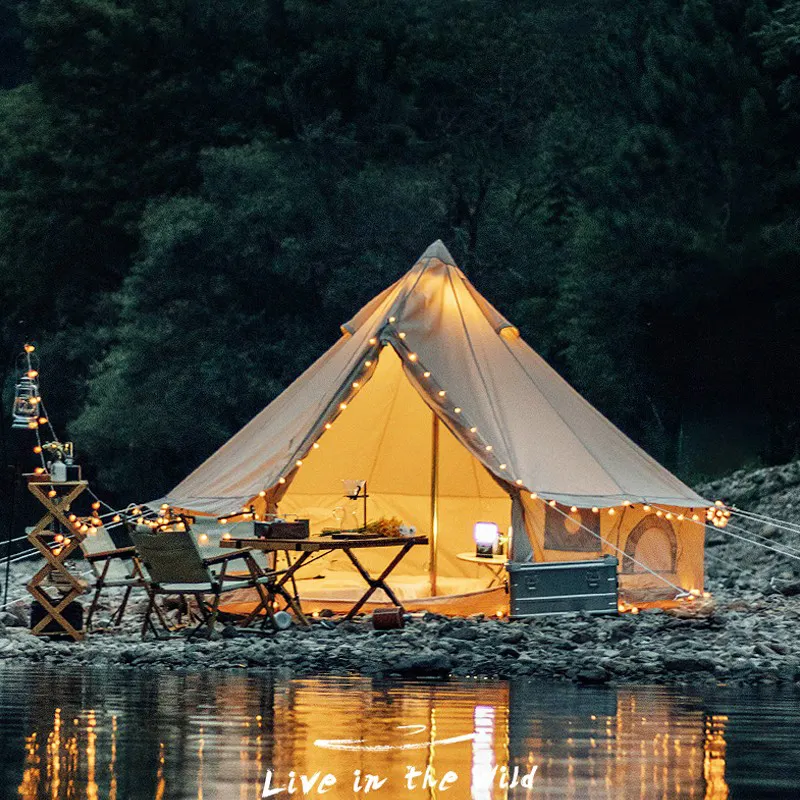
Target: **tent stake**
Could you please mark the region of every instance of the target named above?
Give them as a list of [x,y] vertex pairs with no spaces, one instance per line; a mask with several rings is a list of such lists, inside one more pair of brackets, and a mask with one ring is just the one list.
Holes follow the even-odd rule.
[[430,534],[430,571],[429,575],[431,596],[435,597],[437,593],[437,566],[438,526],[438,479],[439,445],[439,418],[433,413],[432,434],[431,488]]

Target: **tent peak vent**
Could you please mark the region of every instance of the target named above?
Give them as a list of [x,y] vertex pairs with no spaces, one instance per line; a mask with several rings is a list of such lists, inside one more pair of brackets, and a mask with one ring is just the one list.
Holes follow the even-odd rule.
[[456,266],[455,261],[441,239],[438,239],[428,247],[419,260],[434,258],[450,266]]

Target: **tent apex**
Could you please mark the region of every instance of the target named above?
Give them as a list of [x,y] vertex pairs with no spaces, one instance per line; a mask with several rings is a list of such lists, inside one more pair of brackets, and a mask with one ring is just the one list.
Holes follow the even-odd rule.
[[448,265],[456,266],[455,261],[444,244],[441,239],[438,239],[430,245],[422,255],[420,260],[434,258]]

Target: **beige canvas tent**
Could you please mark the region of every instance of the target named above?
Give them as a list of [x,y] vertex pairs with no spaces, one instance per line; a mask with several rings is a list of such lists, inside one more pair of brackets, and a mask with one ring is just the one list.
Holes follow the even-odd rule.
[[[161,501],[199,514],[232,515],[249,506],[310,518],[314,531],[342,525],[350,528],[361,515],[360,504],[344,498],[344,480],[367,480],[369,518],[396,517],[430,536],[430,548],[414,548],[391,583],[411,607],[431,605],[429,598],[460,598],[460,610],[493,610],[506,599],[502,591],[485,592],[490,572],[457,557],[473,549],[473,523],[489,520],[512,532],[511,557],[518,561],[555,561],[596,558],[607,552],[619,557],[622,589],[639,598],[673,597],[678,589],[702,590],[705,501],[639,448],[590,405],[520,338],[517,330],[473,288],[441,242],[434,243],[404,277],[377,296],[342,328],[343,337],[276,399]],[[300,590],[306,600],[326,604],[358,595],[362,587],[349,565],[330,558]]]

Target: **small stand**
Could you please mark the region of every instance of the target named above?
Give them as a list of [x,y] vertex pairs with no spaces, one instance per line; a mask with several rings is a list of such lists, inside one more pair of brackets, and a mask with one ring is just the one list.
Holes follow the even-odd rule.
[[[51,620],[55,622],[76,641],[84,639],[84,633],[71,625],[63,615],[64,609],[85,591],[85,585],[67,569],[66,560],[86,537],[72,526],[67,517],[71,504],[89,486],[87,481],[69,481],[61,482],[37,480],[34,476],[28,476],[28,491],[48,510],[28,536],[29,541],[45,558],[46,564],[33,576],[26,589],[42,606],[47,614],[31,629],[34,635],[51,635],[44,630]],[[70,588],[59,597],[52,598],[42,587],[43,582],[54,575]],[[50,545],[57,534],[47,528],[53,521],[58,521],[69,534],[64,536],[64,545],[56,551],[51,549]],[[52,490],[58,493],[54,498],[48,495]]]
[[366,531],[368,518],[367,515],[367,501],[369,496],[367,490],[367,483],[365,480],[362,485],[361,481],[356,484],[356,492],[353,494],[346,494],[347,497],[352,500],[356,500],[360,497],[363,498],[363,530]]

